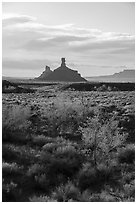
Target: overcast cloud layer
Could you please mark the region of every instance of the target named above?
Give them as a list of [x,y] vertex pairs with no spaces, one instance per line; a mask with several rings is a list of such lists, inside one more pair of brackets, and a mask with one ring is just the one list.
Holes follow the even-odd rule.
[[[57,67],[60,63],[60,57],[66,57],[67,63],[69,65],[73,68],[78,70],[83,76],[87,76],[87,70],[91,69],[90,75],[98,75],[102,73],[106,74],[109,66],[109,74],[122,70],[125,65],[128,69],[134,68],[135,36],[126,33],[104,32],[100,30],[90,28],[90,29],[71,24],[51,26],[43,24],[37,21],[35,17],[31,16],[15,14],[4,14],[3,17],[3,75],[7,75],[10,73],[15,72],[15,75],[19,75],[21,73],[25,76],[35,76],[39,75],[43,69],[44,65],[49,65],[53,69]],[[98,70],[98,74],[94,70],[94,69]]]

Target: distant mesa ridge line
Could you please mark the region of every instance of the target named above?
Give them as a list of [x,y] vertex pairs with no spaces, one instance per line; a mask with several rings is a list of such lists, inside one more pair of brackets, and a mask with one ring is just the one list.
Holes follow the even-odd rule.
[[61,66],[55,69],[54,71],[50,70],[50,67],[48,66],[46,66],[44,71],[43,72],[39,77],[35,78],[36,80],[49,81],[71,82],[86,82],[87,80],[80,75],[77,70],[73,70],[67,67],[66,64],[65,58],[61,58]]
[[98,76],[88,77],[84,77],[89,81],[95,81],[110,82],[135,82],[135,70],[133,69],[127,69],[129,70],[124,70],[118,73],[115,73],[111,75]]

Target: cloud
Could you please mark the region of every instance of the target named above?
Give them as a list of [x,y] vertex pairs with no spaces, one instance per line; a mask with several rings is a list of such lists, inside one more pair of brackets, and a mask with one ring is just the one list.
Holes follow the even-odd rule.
[[[121,37],[116,39],[115,38],[109,39],[99,39],[94,41],[88,40],[90,41],[80,42],[75,42],[70,45],[70,46],[73,51],[77,51],[79,52],[83,51],[90,52],[88,51],[95,52],[101,52],[106,53],[106,52],[118,54],[123,51],[124,53],[124,50],[131,51],[133,51],[134,53],[135,41],[134,37],[124,38],[126,37],[122,38]],[[118,53],[116,52],[117,50],[118,52]]]
[[52,65],[52,61],[51,61],[48,59],[42,59],[44,60],[40,59],[26,60],[18,60],[6,58],[5,57],[2,61],[2,66],[5,68],[14,69],[12,68],[17,69],[24,69],[22,70],[26,69],[25,70],[29,69],[34,70],[39,69],[43,69],[42,67],[46,66],[44,65],[48,65],[51,66]]
[[47,38],[41,38],[32,40],[25,44],[24,45],[22,48],[29,50],[35,49],[37,50],[50,49],[57,49],[57,50],[61,48],[61,50],[63,46],[66,47],[70,46],[69,45],[69,42],[77,42],[84,41],[90,38],[88,37],[77,36],[69,35],[62,35],[60,36],[61,35],[53,37]]
[[6,15],[7,14],[3,15],[3,17],[2,24],[3,28],[9,26],[11,27],[12,24],[12,26],[16,24],[20,24],[30,22],[36,21],[36,18],[35,18],[31,16],[26,15],[12,14],[8,14]]

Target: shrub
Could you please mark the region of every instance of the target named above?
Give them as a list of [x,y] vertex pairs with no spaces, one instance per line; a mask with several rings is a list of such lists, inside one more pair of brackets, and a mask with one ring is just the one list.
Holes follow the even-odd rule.
[[44,120],[46,124],[47,134],[52,137],[70,135],[70,139],[72,140],[76,140],[81,138],[81,135],[79,131],[79,125],[84,121],[87,116],[87,115],[89,112],[87,107],[79,102],[76,103],[76,104],[71,101],[72,100],[67,99],[67,101],[61,101],[64,100],[59,98],[55,100],[51,107],[47,107],[42,114],[43,122]]
[[12,173],[12,175],[17,174],[21,174],[21,173],[23,169],[24,168],[19,166],[15,163],[11,163],[3,162],[2,167],[3,176],[10,176]]
[[48,191],[49,191],[50,182],[48,177],[46,173],[47,172],[43,173],[40,174],[39,172],[38,174],[34,176],[34,184],[37,189],[41,189],[45,191],[45,192]]
[[56,140],[46,144],[43,146],[42,150],[39,155],[39,163],[36,163],[30,166],[27,175],[31,177],[36,185],[43,189],[47,189],[49,187],[47,187],[49,184],[50,188],[52,188],[61,184],[63,184],[67,181],[68,177],[73,177],[80,168],[81,165],[83,161],[83,156],[78,147],[76,144],[62,138],[57,138]]
[[28,138],[27,130],[29,129],[30,125],[29,119],[30,113],[30,112],[29,108],[18,106],[13,106],[11,107],[3,107],[2,120],[2,129],[3,141],[14,142],[23,142],[27,140]]
[[124,172],[122,172],[122,178],[123,182],[128,184],[132,181],[130,180],[133,180],[135,179],[135,175],[133,170],[132,172],[125,171],[125,167],[124,170]]
[[41,154],[41,158],[42,162],[48,162],[48,164],[52,170],[53,171],[61,172],[70,176],[74,175],[75,173],[80,167],[82,163],[83,159],[83,157],[80,151],[76,149],[76,147],[72,145],[74,144],[65,143],[67,144],[59,143],[61,144],[53,143],[48,143],[50,144],[46,144],[43,148],[44,150]]
[[73,178],[80,168],[82,164],[84,157],[79,148],[76,144],[62,138],[57,138],[56,142],[48,143],[43,146],[40,156],[40,161],[42,165],[44,165],[46,170],[46,174],[49,179],[51,187],[52,186],[59,185],[59,181],[61,183],[67,182],[65,181],[69,178]]
[[81,194],[79,200],[81,202],[90,202],[92,197],[92,194],[90,190],[88,189],[86,190],[81,192]]
[[48,171],[52,178],[53,175],[60,174],[60,173],[68,177],[74,176],[75,174],[79,169],[81,165],[82,161],[81,156],[76,152],[66,152],[62,153],[58,153],[54,155],[46,154],[42,156],[42,162],[44,162],[46,166],[47,166],[49,170]]
[[113,202],[117,201],[115,198],[115,196],[113,196],[106,191],[104,190],[100,191],[102,192],[97,193],[93,193],[88,190],[86,190],[81,194],[80,201],[81,202]]
[[80,170],[77,178],[78,180],[78,185],[82,191],[83,190],[90,189],[94,191],[99,191],[105,184],[109,184],[116,185],[120,183],[118,182],[121,177],[120,169],[116,166],[110,165],[111,166],[107,166],[103,163],[97,166],[97,169],[89,163],[85,163],[87,164],[84,164],[82,169]]
[[119,148],[118,155],[118,161],[121,163],[133,164],[135,160],[135,148],[134,144],[129,144],[124,147],[120,149]]
[[53,138],[47,137],[43,135],[39,135],[37,136],[33,136],[32,138],[32,142],[36,145],[40,146],[41,147],[45,145],[45,144],[53,141]]
[[37,164],[37,165],[34,166],[34,165],[28,170],[27,174],[30,178],[33,183],[34,188],[40,190],[44,190],[44,192],[49,192],[56,186],[60,185],[66,182],[67,180],[64,176],[64,175],[60,173],[61,174],[57,173],[58,174],[52,173],[50,172],[50,168],[49,168],[45,166],[41,166]]
[[112,162],[112,164],[110,163],[109,165],[105,165],[103,162],[102,164],[98,165],[97,172],[98,177],[98,181],[100,185],[108,184],[114,187],[114,186],[118,186],[119,184],[119,180],[121,177],[121,171],[118,165],[117,163],[117,166],[114,162],[114,165]]
[[12,181],[9,182],[11,183],[5,183],[4,179],[3,178],[2,189],[2,201],[5,202],[11,202],[18,201],[19,197],[17,196],[20,196],[20,190],[18,189],[18,185]]
[[38,151],[26,145],[19,146],[11,144],[3,144],[2,151],[3,160],[4,159],[7,161],[11,162],[11,161],[13,162],[14,161],[19,164],[28,165],[37,161],[37,157]]
[[32,177],[39,174],[39,175],[44,172],[44,167],[42,165],[38,164],[34,164],[30,166],[27,172],[28,177],[29,176],[33,176]]
[[3,144],[2,147],[2,155],[3,159],[5,159],[7,161],[13,161],[11,162],[16,161],[18,155],[15,149],[15,146],[7,144]]
[[99,198],[100,196],[100,202],[114,202],[118,200],[114,197],[116,196],[113,196],[107,192],[103,190],[100,195]]
[[49,141],[49,142],[42,147],[43,153],[45,152],[48,153],[57,153],[57,151],[62,150],[62,152],[64,148],[64,152],[69,152],[69,148],[73,149],[73,151],[77,151],[79,149],[78,144],[65,139],[61,137],[57,137],[56,140]]
[[75,185],[71,182],[66,183],[68,184],[62,185],[56,188],[56,190],[52,193],[52,197],[59,202],[69,202],[69,200],[77,201],[79,199],[80,193],[78,188],[74,186]]
[[54,199],[47,196],[42,195],[40,196],[39,197],[34,195],[33,197],[29,198],[29,201],[32,202],[56,202],[58,201]]
[[45,144],[42,149],[44,154],[44,152],[49,153],[54,153],[56,151],[57,147],[61,146],[62,144],[59,145],[58,143],[51,142],[46,144]]
[[47,192],[51,189],[49,189],[50,183],[50,178],[48,176],[46,166],[36,163],[38,164],[34,164],[30,166],[27,172],[27,175],[29,179],[30,179],[32,184],[34,188],[40,190],[45,190],[43,191]]
[[124,135],[120,135],[118,131],[118,122],[112,119],[108,121],[102,125],[99,120],[97,115],[97,117],[92,118],[87,120],[87,126],[83,128],[81,128],[82,130],[83,136],[82,138],[85,148],[89,154],[90,157],[94,162],[95,167],[97,168],[98,163],[99,163],[103,160],[108,163],[109,162],[111,157],[111,153],[115,151],[124,143],[125,139]]
[[127,198],[135,198],[135,184],[136,183],[132,182],[129,184],[125,184],[123,188],[124,188],[124,193]]
[[135,114],[127,113],[126,114],[121,120],[120,118],[119,125],[122,129],[122,130],[128,134],[127,139],[126,137],[126,142],[129,143],[135,143]]
[[[73,129],[74,129],[74,125],[75,123],[75,127],[77,121],[75,120],[76,116],[74,116],[75,114],[73,112],[72,108],[69,107],[64,104],[61,105],[63,106],[59,106],[59,105],[57,102],[55,106],[55,104],[49,109],[48,107],[43,114],[45,119],[46,119],[46,123],[48,124],[48,135],[53,136],[51,137],[57,136],[62,132],[64,132],[64,129],[69,127],[69,126]],[[73,121],[74,119],[74,122]]]
[[91,167],[81,169],[78,175],[78,185],[81,190],[85,190],[89,188],[95,188],[96,186],[96,185],[98,178],[97,172],[94,167],[93,167],[89,166]]

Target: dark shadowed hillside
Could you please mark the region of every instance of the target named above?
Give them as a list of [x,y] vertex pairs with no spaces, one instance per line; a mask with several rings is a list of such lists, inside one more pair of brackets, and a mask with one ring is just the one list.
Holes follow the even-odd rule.
[[112,83],[108,82],[89,82],[85,83],[74,83],[68,84],[61,88],[64,90],[67,90],[68,89],[76,91],[76,90],[79,91],[95,91],[99,92],[112,91],[135,91],[135,83],[122,83],[110,82]]
[[28,88],[24,88],[17,85],[19,84],[11,82],[6,80],[2,80],[2,93],[34,93],[35,91],[35,90]]

